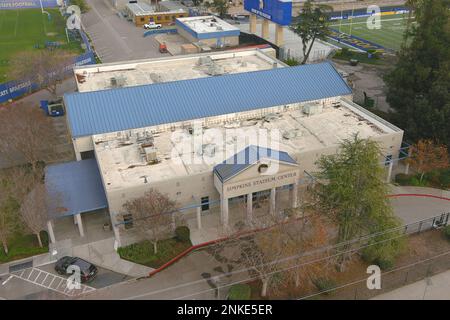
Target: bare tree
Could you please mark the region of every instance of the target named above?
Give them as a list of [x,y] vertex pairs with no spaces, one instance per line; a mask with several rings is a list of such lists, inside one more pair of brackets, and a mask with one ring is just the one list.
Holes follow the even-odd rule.
[[48,210],[47,193],[45,185],[42,183],[37,183],[34,187],[25,197],[20,207],[20,211],[21,217],[25,224],[32,233],[36,235],[40,247],[44,247],[43,246],[40,235],[41,231],[46,229],[46,225],[48,220]]
[[133,216],[133,225],[144,239],[148,239],[153,245],[154,253],[157,254],[157,246],[158,242],[168,235],[173,228],[173,215],[175,211],[175,202],[169,199],[167,195],[165,195],[154,189],[150,189],[144,196],[127,201],[123,206],[124,210]]
[[28,103],[11,103],[4,107],[0,107],[0,154],[12,165],[23,164],[24,161],[30,164],[33,172],[38,171],[39,163],[45,160],[50,154],[54,153],[57,140],[57,134],[51,118],[45,116],[43,112],[35,105]]
[[41,49],[43,50],[39,50],[20,52],[10,59],[10,72],[9,77],[13,79],[20,79],[27,80],[49,91],[52,95],[56,96],[57,85],[68,75],[68,69],[73,62],[75,55],[67,51],[54,49],[56,50]]
[[317,252],[319,253],[309,254],[319,248],[325,247],[329,242],[329,230],[326,229],[327,224],[324,218],[317,214],[316,212],[289,225],[285,229],[285,234],[289,239],[286,243],[288,255],[296,257],[288,262],[288,266],[291,267],[289,273],[288,281],[293,283],[295,288],[311,285],[313,280],[319,277],[323,277],[327,273],[329,265],[333,263],[330,258],[325,261],[313,262],[326,256],[328,252],[322,251]]
[[16,214],[19,205],[17,201],[11,196],[12,184],[7,173],[3,169],[0,172],[0,240],[2,243],[5,254],[8,254],[9,251],[8,246],[8,242],[10,238],[19,228],[19,220]]

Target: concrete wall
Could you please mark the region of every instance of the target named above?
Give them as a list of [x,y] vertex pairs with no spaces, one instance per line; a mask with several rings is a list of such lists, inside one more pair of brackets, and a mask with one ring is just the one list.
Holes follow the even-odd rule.
[[193,36],[188,32],[178,25],[177,26],[177,31],[179,35],[180,35],[187,40],[192,43],[196,42],[200,42],[210,47],[216,48],[218,41],[219,41],[225,46],[235,46],[239,45],[239,37],[237,36],[223,37],[219,38],[203,39],[198,39]]

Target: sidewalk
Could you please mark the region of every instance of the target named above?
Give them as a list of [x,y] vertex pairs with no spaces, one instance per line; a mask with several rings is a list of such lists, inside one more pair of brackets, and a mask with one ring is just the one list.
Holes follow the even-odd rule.
[[406,187],[392,186],[392,195],[405,195],[403,196],[395,196],[390,198],[390,199],[395,215],[401,219],[404,224],[408,224],[436,216],[441,214],[450,212],[450,200],[435,198],[420,195],[429,195],[437,197],[446,198],[450,199],[450,191],[424,187]]
[[450,270],[445,272],[444,272],[417,282],[400,288],[384,294],[382,294],[371,299],[372,300],[450,300]]
[[118,253],[114,249],[114,236],[106,239],[79,245],[72,245],[72,241],[66,240],[58,241],[53,249],[55,249],[58,253],[58,258],[66,255],[79,257],[92,263],[98,266],[118,273],[137,278],[148,276],[150,272],[154,270],[154,269],[138,264],[127,261],[121,258]]

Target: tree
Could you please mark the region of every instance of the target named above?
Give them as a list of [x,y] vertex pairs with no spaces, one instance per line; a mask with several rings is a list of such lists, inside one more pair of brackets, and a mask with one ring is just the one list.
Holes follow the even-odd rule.
[[436,169],[443,169],[448,167],[449,165],[448,151],[446,146],[437,144],[431,140],[425,140],[421,139],[415,144],[411,146],[411,157],[407,159],[408,163],[414,168],[415,168],[420,175],[420,181],[422,182],[424,174]]
[[312,283],[313,280],[325,276],[328,270],[328,265],[332,259],[322,260],[318,262],[312,262],[312,260],[319,260],[324,258],[329,253],[325,251],[309,255],[299,255],[299,253],[303,253],[307,254],[317,249],[325,247],[329,242],[329,233],[326,229],[327,223],[319,213],[313,213],[297,222],[293,228],[287,228],[285,233],[289,239],[286,243],[287,252],[289,256],[298,256],[298,258],[292,260],[290,264],[296,264],[290,269],[288,281],[293,282],[295,287],[306,286]]
[[44,88],[54,96],[56,96],[57,85],[68,75],[68,68],[74,61],[75,55],[67,51],[54,49],[55,50],[44,49],[38,50],[21,52],[15,55],[10,61],[10,72],[9,77],[13,79],[19,79],[28,80],[32,83],[36,84],[40,88]]
[[37,172],[41,163],[50,155],[54,153],[54,149],[58,138],[52,119],[45,116],[43,112],[36,106],[29,103],[13,103],[4,107],[0,107],[0,155],[8,160],[11,166],[19,164],[23,164],[24,161],[30,164],[33,172]]
[[11,237],[19,228],[19,221],[17,214],[16,214],[19,207],[19,203],[11,196],[11,192],[13,189],[13,185],[8,174],[5,170],[1,170],[0,173],[0,240],[2,244],[5,254],[8,254],[9,251],[8,247],[8,243]]
[[385,78],[388,89],[387,94],[387,101],[394,110],[394,122],[405,130],[407,136],[414,141],[421,139],[434,139],[441,143],[450,145],[450,127],[448,123],[450,115],[450,13],[448,9],[450,5],[450,0],[411,0],[407,1],[414,11],[415,23],[409,23],[405,36],[405,40],[398,55],[398,61],[394,69]]
[[[387,197],[388,193],[388,187],[384,182],[384,170],[380,163],[380,149],[376,141],[361,139],[356,135],[351,139],[346,139],[341,144],[339,153],[332,155],[322,156],[317,163],[320,171],[317,175],[322,182],[317,187],[317,195],[320,200],[319,206],[323,213],[330,216],[337,224],[338,230],[337,242],[342,243],[372,233],[379,232],[399,226],[400,222],[394,217],[392,209]],[[343,268],[350,255],[344,253],[349,249],[348,245],[343,245],[337,250],[343,253],[339,259],[339,266]],[[395,248],[400,248],[400,240],[396,239],[389,243],[381,243],[378,248],[389,245]]]
[[123,206],[124,210],[133,216],[133,225],[144,239],[148,239],[153,245],[154,253],[157,254],[157,246],[158,242],[168,235],[168,234],[173,227],[173,215],[175,211],[175,202],[169,199],[167,195],[165,195],[154,189],[150,189],[144,196],[127,201]]
[[48,218],[47,192],[44,183],[37,183],[34,187],[24,199],[20,206],[21,217],[24,222],[28,228],[32,233],[36,235],[40,247],[44,247],[43,246],[40,235],[41,231],[46,229]]
[[317,39],[324,39],[329,32],[329,18],[327,14],[333,10],[329,5],[313,4],[313,0],[307,0],[304,4],[303,8],[299,14],[299,22],[290,29],[301,37],[303,53],[303,59],[301,64],[305,64],[308,59],[315,41]]
[[219,13],[219,17],[222,18],[227,14],[229,8],[229,4],[228,0],[213,0],[213,2],[205,3],[205,7],[206,6],[213,9],[218,15]]

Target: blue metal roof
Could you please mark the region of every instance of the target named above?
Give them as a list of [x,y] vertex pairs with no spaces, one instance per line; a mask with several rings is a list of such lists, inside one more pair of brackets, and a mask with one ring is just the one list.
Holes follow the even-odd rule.
[[49,214],[53,217],[57,217],[68,216],[90,211],[106,208],[108,206],[106,197],[102,183],[100,173],[95,158],[86,160],[50,165],[46,169],[45,182],[50,198],[56,201],[51,205]]
[[351,90],[332,65],[328,61],[323,63],[250,72],[154,84],[81,93],[70,93],[64,95],[68,119],[72,136],[77,137],[117,131],[214,116],[257,109],[351,94]]
[[253,145],[250,145],[233,156],[226,160],[222,163],[215,166],[214,168],[214,172],[222,182],[226,181],[240,172],[259,161],[261,159],[271,159],[279,161],[294,164],[298,164],[289,154],[285,152],[262,147]]

